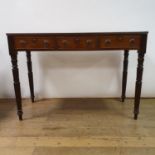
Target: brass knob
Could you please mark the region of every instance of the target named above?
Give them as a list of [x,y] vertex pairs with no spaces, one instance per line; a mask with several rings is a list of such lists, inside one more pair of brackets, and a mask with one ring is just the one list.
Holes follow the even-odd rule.
[[107,45],[107,46],[111,44],[111,40],[110,39],[106,39],[105,41],[105,45]]
[[79,43],[80,41],[80,39],[78,38],[76,38],[74,39],[76,43]]
[[33,38],[32,41],[32,43],[36,44],[37,43],[37,39]]
[[79,42],[81,40],[79,38],[75,38],[75,42]]
[[77,47],[78,47],[80,43],[80,39],[79,38],[75,38],[74,40]]
[[67,47],[69,42],[66,40],[62,40],[62,42],[65,48],[66,47]]
[[47,40],[42,41],[44,42],[44,47],[47,48],[49,47],[49,41]]
[[118,39],[118,41],[123,41],[123,36],[119,36]]
[[20,40],[19,42],[22,46],[26,46],[27,42],[24,40]]
[[134,45],[135,43],[135,39],[133,38],[132,37],[129,41],[130,45]]
[[89,40],[86,40],[87,47],[88,47],[92,44],[92,40],[88,39]]

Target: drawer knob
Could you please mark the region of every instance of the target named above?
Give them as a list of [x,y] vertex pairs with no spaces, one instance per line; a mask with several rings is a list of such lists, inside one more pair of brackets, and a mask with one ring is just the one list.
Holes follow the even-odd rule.
[[121,37],[118,37],[118,41],[123,41],[123,36],[119,36]]
[[32,39],[32,43],[35,44],[37,43],[37,39],[33,38],[35,39]]
[[88,46],[89,48],[92,43],[92,40],[89,39],[87,40],[86,41],[87,48]]
[[79,42],[81,40],[79,38],[75,38],[75,42]]
[[42,41],[44,42],[44,47],[47,48],[49,47],[49,41],[47,40]]
[[62,40],[62,42],[65,48],[67,48],[69,43],[67,40]]
[[24,40],[20,40],[19,42],[22,46],[26,46],[27,42]]
[[132,47],[135,43],[135,39],[133,38],[132,37],[129,41],[129,42]]
[[80,39],[79,38],[75,38],[75,42],[78,46],[80,43]]
[[111,44],[111,40],[110,39],[106,39],[105,41],[105,45],[108,46]]

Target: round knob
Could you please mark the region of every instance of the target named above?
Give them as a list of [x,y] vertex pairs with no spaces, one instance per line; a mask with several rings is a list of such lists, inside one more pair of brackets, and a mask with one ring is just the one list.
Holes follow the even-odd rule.
[[123,36],[119,36],[118,39],[118,41],[123,41]]
[[80,39],[79,38],[75,38],[76,47],[77,46],[80,44]]
[[27,42],[24,40],[20,40],[19,42],[22,46],[26,46]]
[[107,45],[107,46],[111,44],[111,40],[110,39],[106,39],[105,41],[105,45]]
[[79,38],[75,38],[75,41],[78,42],[81,40]]
[[62,42],[65,48],[66,47],[68,46],[68,41],[66,40],[62,40]]
[[86,41],[87,46],[90,46],[92,44],[92,40],[89,39],[87,40]]
[[134,37],[133,39],[132,37],[129,41],[130,45],[134,45],[135,41]]
[[32,38],[32,43],[34,43],[34,45],[37,41],[38,40],[34,38],[33,40]]
[[42,41],[44,42],[44,47],[47,48],[49,47],[49,41],[47,40]]

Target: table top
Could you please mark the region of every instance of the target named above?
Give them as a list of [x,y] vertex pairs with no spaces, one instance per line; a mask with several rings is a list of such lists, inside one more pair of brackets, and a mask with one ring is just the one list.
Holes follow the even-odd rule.
[[97,35],[95,34],[100,35],[106,34],[104,35],[109,34],[117,34],[115,35],[122,34],[148,34],[148,31],[136,31],[134,32],[80,32],[76,33],[74,32],[70,32],[56,33],[35,33],[37,32],[33,33],[8,33],[5,35],[10,36],[14,35],[12,36],[21,35],[77,35],[75,34],[80,35]]

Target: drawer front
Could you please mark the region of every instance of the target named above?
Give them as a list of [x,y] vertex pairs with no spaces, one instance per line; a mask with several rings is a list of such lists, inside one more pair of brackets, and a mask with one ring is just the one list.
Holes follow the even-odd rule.
[[106,35],[102,34],[104,35],[82,35],[62,36],[55,36],[57,35],[49,36],[16,36],[14,39],[14,48],[17,50],[93,50],[112,49],[140,49],[141,37],[140,35]]
[[57,37],[57,48],[60,50],[92,50],[96,48],[96,37],[94,36],[75,36],[77,37],[73,36],[65,36],[63,37]]
[[122,49],[120,48],[124,49],[122,48],[129,49],[139,49],[140,45],[140,36],[135,35],[131,35],[123,36],[119,35],[121,36],[100,36],[99,43],[99,48],[104,49]]
[[36,50],[39,49],[54,49],[54,38],[52,37],[16,37],[15,40],[15,48],[20,50],[27,49],[35,50],[36,48]]

